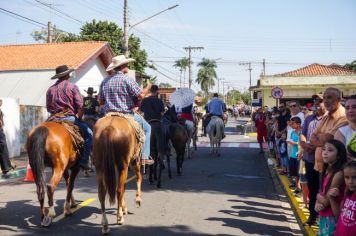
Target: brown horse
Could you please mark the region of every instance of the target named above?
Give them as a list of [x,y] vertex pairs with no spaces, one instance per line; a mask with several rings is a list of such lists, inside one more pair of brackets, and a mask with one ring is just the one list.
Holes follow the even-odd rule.
[[[56,215],[53,204],[53,198],[54,192],[62,177],[64,177],[67,187],[67,194],[64,209],[65,216],[72,214],[71,207],[75,207],[76,205],[72,192],[75,179],[80,169],[78,164],[76,151],[73,146],[71,137],[67,129],[62,125],[55,122],[45,122],[33,128],[28,137],[27,142],[27,150],[29,159],[29,163],[32,169],[37,189],[38,199],[40,203],[41,225],[46,227],[50,225],[54,216]],[[52,168],[52,176],[50,182],[46,184],[44,173],[45,166]],[[47,190],[49,208],[47,216],[46,214],[44,206],[45,191]],[[69,174],[69,169],[72,172]]]
[[[138,142],[133,128],[125,118],[116,116],[111,117],[105,117],[98,120],[94,127],[93,157],[93,161],[96,168],[98,187],[98,194],[101,205],[102,215],[102,233],[107,234],[109,230],[108,222],[105,211],[105,201],[106,195],[108,192],[110,204],[114,204],[117,196],[118,205],[117,210],[117,223],[121,225],[124,221],[123,215],[128,213],[124,198],[125,187],[128,174],[128,167],[130,163],[135,171],[136,177],[137,189],[135,203],[138,208],[141,204],[141,189],[142,177],[140,171],[140,160],[132,159],[138,147]],[[116,171],[118,171],[119,180],[117,185],[116,175]]]

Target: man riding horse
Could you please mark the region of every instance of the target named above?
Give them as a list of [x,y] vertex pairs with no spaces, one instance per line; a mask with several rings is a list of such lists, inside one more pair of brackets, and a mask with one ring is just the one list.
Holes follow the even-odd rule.
[[107,71],[113,71],[112,75],[103,80],[100,86],[100,90],[98,96],[100,105],[104,105],[104,113],[112,112],[116,112],[128,115],[132,115],[134,119],[138,122],[143,129],[145,134],[145,140],[141,158],[142,165],[150,165],[155,162],[150,157],[150,145],[151,127],[143,118],[143,117],[133,111],[135,104],[135,99],[142,100],[148,93],[152,85],[148,79],[147,86],[142,90],[135,80],[130,78],[126,74],[129,72],[128,63],[135,61],[134,59],[125,57],[123,54],[112,59],[112,63],[108,66]]
[[83,100],[84,103],[83,108],[84,113],[83,117],[83,121],[85,121],[89,126],[92,130],[96,121],[98,120],[99,104],[96,98],[93,97],[93,94],[97,93],[97,91],[94,91],[93,87],[88,87],[88,89],[87,90],[83,90],[87,93],[87,98],[86,96]]
[[74,69],[69,69],[67,65],[61,65],[56,68],[56,74],[50,79],[59,79],[48,90],[46,96],[46,103],[47,111],[51,114],[49,120],[57,120],[73,122],[74,124],[78,126],[84,135],[84,149],[81,153],[80,157],[79,164],[82,169],[86,170],[90,169],[89,164],[89,156],[91,152],[92,146],[92,138],[93,134],[90,128],[81,120],[83,113],[83,99],[81,95],[77,86],[69,81],[70,74]]
[[[219,97],[218,93],[214,93],[213,96],[213,97],[206,106],[207,114],[203,122],[204,130],[204,135],[206,135],[206,128],[208,125],[211,119],[211,117],[216,116],[224,120],[224,112],[226,112],[226,106],[224,102]],[[225,138],[225,134],[223,132],[223,138]]]

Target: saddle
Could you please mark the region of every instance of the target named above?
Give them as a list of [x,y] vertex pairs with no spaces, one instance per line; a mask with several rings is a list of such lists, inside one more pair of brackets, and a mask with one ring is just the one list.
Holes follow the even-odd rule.
[[140,160],[142,153],[143,148],[145,140],[145,134],[143,129],[140,125],[134,118],[132,115],[120,113],[118,112],[110,112],[105,115],[107,117],[120,117],[126,119],[132,127],[134,129],[136,138],[137,140],[138,147],[135,151],[133,159]]
[[84,146],[84,139],[81,131],[79,127],[72,122],[66,121],[52,120],[52,122],[55,122],[65,127],[69,133],[71,138],[74,149],[78,155],[80,152]]

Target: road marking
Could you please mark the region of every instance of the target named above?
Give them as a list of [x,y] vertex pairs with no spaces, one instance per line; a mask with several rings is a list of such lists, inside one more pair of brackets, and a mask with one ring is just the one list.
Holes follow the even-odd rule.
[[[87,206],[93,202],[96,201],[96,198],[90,198],[86,200],[81,203],[75,208],[72,209],[72,213],[76,212],[77,211],[81,208]],[[59,215],[53,219],[53,223],[55,223],[65,218],[66,217],[64,213],[60,214],[62,215]],[[135,174],[134,176],[132,176],[126,180],[126,183],[128,183],[136,178]]]

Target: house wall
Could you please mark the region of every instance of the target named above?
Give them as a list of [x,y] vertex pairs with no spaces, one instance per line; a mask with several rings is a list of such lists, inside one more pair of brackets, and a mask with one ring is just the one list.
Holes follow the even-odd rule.
[[260,87],[252,89],[255,91],[263,91],[263,106],[267,105],[268,107],[276,106],[276,100],[272,98],[271,93],[272,88],[276,86],[280,87],[283,91],[283,99],[310,99],[313,94],[320,93],[324,92],[326,88],[330,87],[334,87],[340,89],[345,97],[350,96],[356,93],[356,76],[332,76],[298,77],[281,77],[265,76],[260,79]]
[[9,156],[12,157],[19,156],[20,154],[21,149],[20,138],[21,140],[20,133],[20,115],[19,102],[17,99],[11,98],[0,97],[2,99],[3,103],[1,109],[3,111],[4,115],[4,132],[6,136],[6,139],[9,152]]
[[105,69],[106,69],[102,62],[98,57],[97,59],[90,62],[86,65],[83,71],[81,71],[81,74],[76,76],[77,77],[71,81],[75,82],[83,96],[87,96],[87,93],[83,90],[87,90],[88,87],[93,87],[95,91],[99,91],[99,87],[101,83],[102,80],[108,76],[108,74]]

